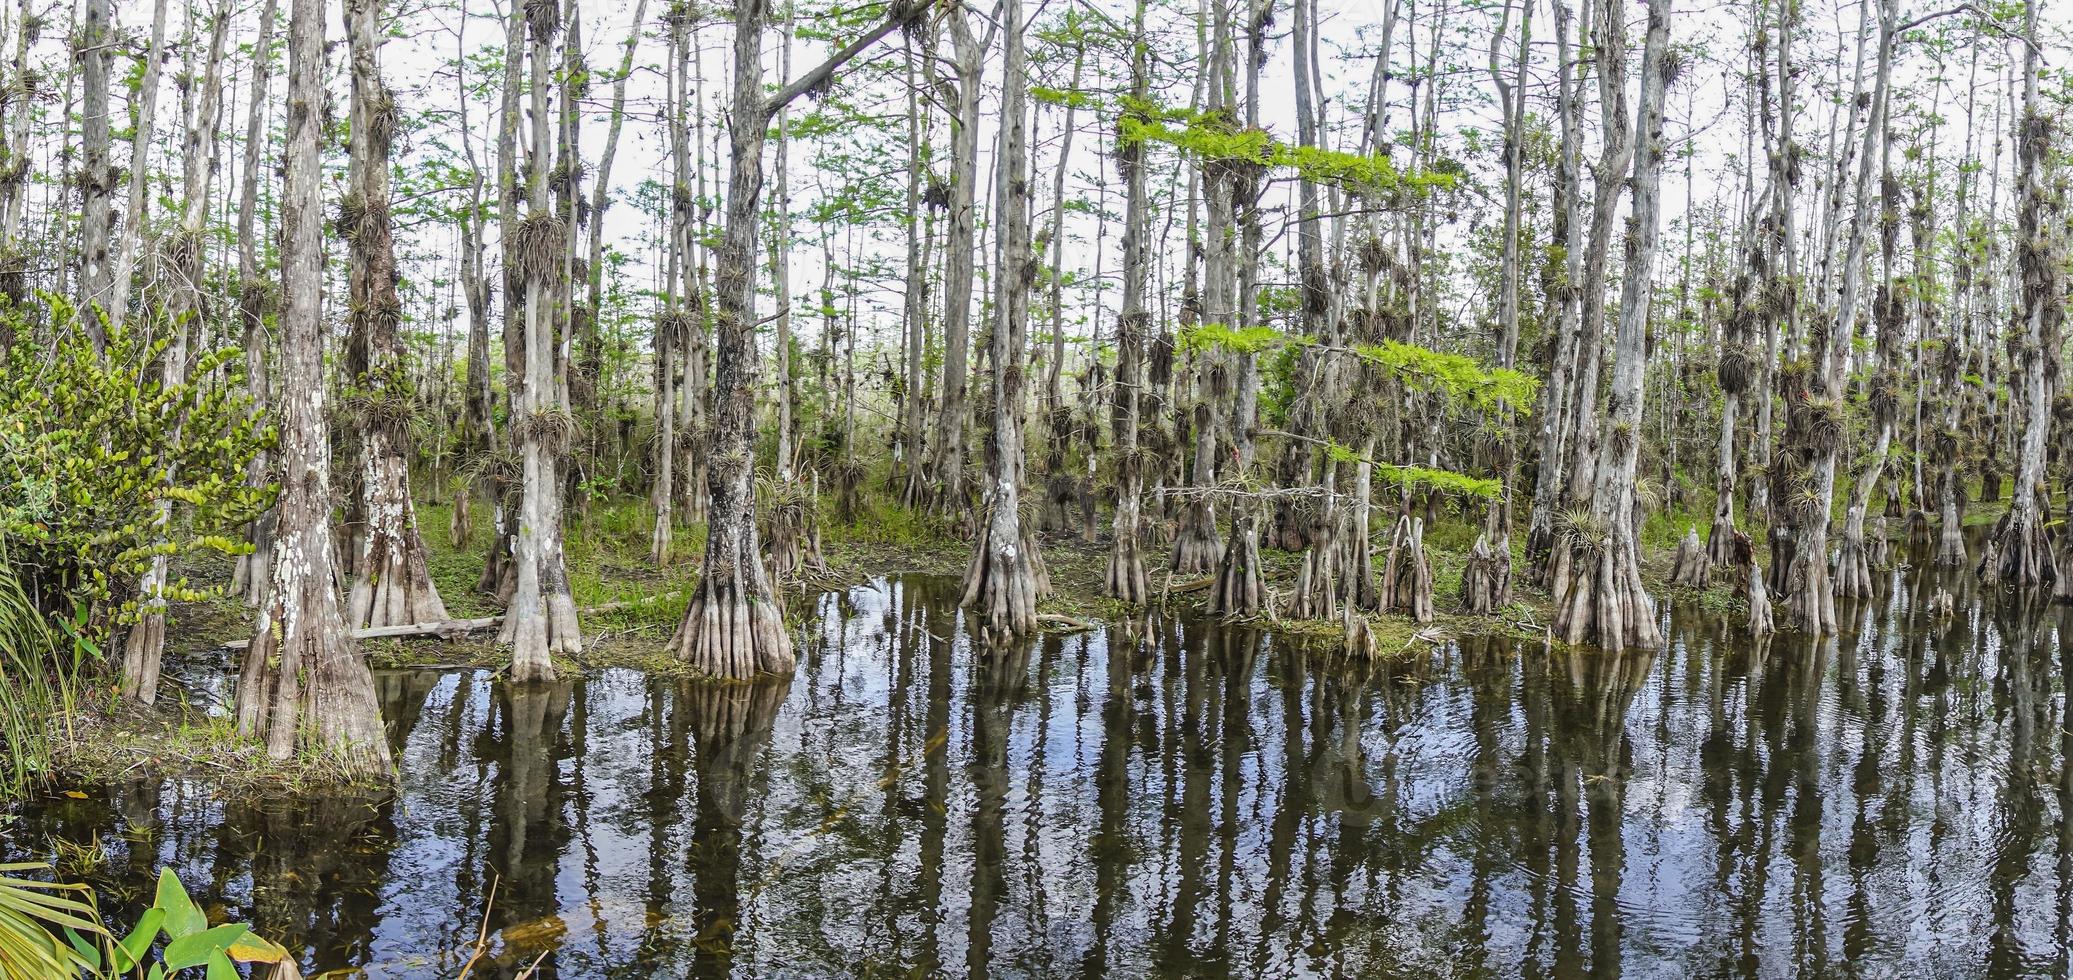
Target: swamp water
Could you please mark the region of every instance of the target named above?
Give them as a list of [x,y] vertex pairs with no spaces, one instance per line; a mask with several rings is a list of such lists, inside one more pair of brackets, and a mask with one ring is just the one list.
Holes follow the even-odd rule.
[[[707,687],[618,670],[527,689],[469,670],[378,674],[402,783],[394,798],[225,799],[196,782],[142,778],[32,801],[0,847],[11,857],[59,858],[97,885],[115,922],[133,919],[159,866],[173,866],[214,916],[240,918],[290,946],[311,975],[454,977],[488,913],[489,953],[476,975],[573,977],[784,976],[2066,976],[2073,925],[2073,734],[2067,734],[2060,642],[2073,611],[1980,592],[1968,576],[1894,575],[1838,640],[1749,643],[1735,621],[1679,605],[1660,654],[1545,651],[1536,641],[1462,639],[1358,669],[1262,630],[1156,618],[1131,638],[1116,630],[1039,638],[1015,655],[975,653],[960,630],[953,582],[900,577],[820,598],[795,678],[782,685]],[[1939,627],[1924,608],[1938,585],[1958,593],[1958,618]],[[106,860],[81,861],[56,842],[97,843]]]

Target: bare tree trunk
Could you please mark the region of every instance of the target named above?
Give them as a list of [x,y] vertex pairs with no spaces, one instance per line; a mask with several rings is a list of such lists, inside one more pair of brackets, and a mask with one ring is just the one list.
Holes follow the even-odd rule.
[[[502,330],[507,417],[513,429],[509,444],[517,447],[516,426],[522,414],[527,381],[525,311],[528,288],[524,265],[517,248],[524,216],[520,205],[518,133],[524,116],[519,103],[525,83],[525,4],[517,3],[506,20],[503,81],[497,119],[497,217],[501,230],[503,319]],[[518,508],[519,466],[505,457],[490,472],[493,531],[477,591],[489,592],[508,604],[515,596],[517,585],[515,554]]]
[[[230,15],[226,4],[219,4],[212,18],[211,39],[201,81],[201,102],[186,130],[184,142],[182,211],[179,233],[169,250],[176,286],[165,310],[169,342],[160,359],[163,383],[169,388],[188,383],[189,338],[200,330],[203,234],[220,104],[219,80]],[[171,569],[168,556],[156,555],[139,586],[142,616],[125,637],[124,693],[147,705],[155,700],[166,633],[166,603],[164,595]],[[171,500],[160,501],[155,517],[163,533],[172,520]],[[177,476],[170,462],[162,474],[169,487]],[[182,423],[173,421],[176,432]]]
[[[253,399],[254,413],[270,411],[271,391],[267,354],[268,338],[266,317],[273,292],[271,283],[260,275],[260,243],[257,225],[259,175],[270,141],[265,125],[278,0],[262,0],[258,37],[253,43],[244,150],[240,173],[240,189],[237,225],[239,268],[238,314],[242,326],[247,389]],[[270,551],[272,512],[254,521],[249,533],[253,551],[238,558],[234,571],[232,591],[241,594],[249,605],[256,605],[264,599]],[[271,451],[260,450],[247,467],[246,484],[252,488],[265,485],[272,470]]]
[[945,248],[943,384],[934,464],[942,483],[935,502],[945,514],[962,514],[966,510],[964,423],[967,412],[968,356],[970,345],[970,308],[975,275],[977,166],[983,60],[992,40],[992,32],[983,41],[974,37],[964,6],[956,4],[946,15],[955,51],[954,68],[957,76],[955,113],[953,117],[950,171],[950,222]]
[[347,12],[352,88],[349,190],[341,208],[341,234],[347,239],[350,256],[347,374],[355,379],[360,449],[357,511],[360,518],[346,618],[348,628],[358,629],[445,620],[447,610],[431,577],[411,495],[409,426],[412,400],[399,331],[402,313],[390,210],[390,147],[399,115],[394,99],[380,77],[379,48],[385,35],[379,0],[350,0]]
[[[1876,529],[1878,540],[1867,542],[1866,517],[1870,500],[1887,462],[1898,417],[1899,379],[1895,363],[1899,355],[1900,335],[1906,311],[1898,290],[1896,258],[1899,230],[1900,184],[1891,171],[1886,146],[1881,144],[1881,206],[1879,214],[1882,280],[1872,303],[1872,319],[1877,335],[1871,363],[1870,407],[1877,430],[1873,448],[1853,481],[1834,573],[1836,594],[1843,598],[1861,599],[1873,596],[1873,574],[1883,545],[1883,519]],[[1931,281],[1918,278],[1917,288],[1928,289]]]
[[[1127,186],[1123,240],[1123,294],[1118,327],[1114,402],[1115,454],[1117,494],[1111,548],[1104,584],[1105,595],[1133,605],[1146,603],[1150,598],[1142,541],[1142,495],[1146,462],[1139,444],[1139,394],[1147,334],[1152,320],[1144,302],[1151,268],[1148,234],[1147,147],[1142,141],[1117,140],[1116,161]],[[1136,0],[1133,27],[1131,93],[1141,105],[1150,91],[1144,35],[1147,0]],[[1139,112],[1125,118],[1139,118]]]
[[511,676],[514,681],[554,680],[553,655],[581,652],[582,638],[562,556],[561,491],[557,465],[576,429],[566,403],[555,331],[568,269],[566,262],[573,215],[556,215],[549,197],[549,176],[554,168],[553,119],[549,112],[550,68],[554,39],[561,29],[561,12],[552,0],[535,0],[523,8],[529,43],[531,146],[527,170],[527,209],[512,248],[526,287],[523,341],[524,383],[514,427],[521,454],[521,507],[515,538],[516,585],[499,640],[513,647]]
[[[77,306],[83,311],[110,306],[113,280],[111,245],[113,226],[112,199],[116,177],[111,158],[112,142],[110,90],[112,52],[115,46],[110,0],[85,0],[83,21],[78,38],[83,90],[81,106],[82,169],[79,178],[81,197],[81,246]],[[82,318],[97,347],[106,341],[100,320],[88,313]]]
[[695,203],[691,183],[692,150],[685,114],[690,92],[687,51],[690,25],[684,17],[672,16],[666,19],[670,49],[666,106],[673,182],[670,200],[664,309],[655,324],[654,343],[655,408],[657,420],[654,481],[651,493],[654,521],[650,542],[650,559],[658,564],[666,563],[673,541],[673,503],[677,495],[675,460],[677,453],[677,347],[703,328],[693,313],[679,308],[679,281],[688,286]]
[[705,565],[680,626],[668,647],[679,660],[712,677],[742,679],[761,673],[790,673],[794,666],[793,648],[763,562],[754,512],[754,398],[760,366],[755,340],[755,254],[763,178],[762,155],[767,126],[777,110],[806,91],[826,85],[840,66],[923,11],[917,5],[897,4],[879,26],[767,99],[762,92],[761,33],[768,14],[765,0],[738,0],[735,10],[734,77],[729,145],[730,171],[725,223],[716,273],[718,325],[711,435],[714,455],[707,471],[710,500]]
[[[924,357],[927,344],[928,295],[927,252],[933,226],[934,201],[924,213],[922,190],[925,155],[929,152],[922,115],[925,102],[919,97],[909,100],[907,117],[908,161],[905,199],[907,216],[906,269],[903,304],[903,382],[899,444],[904,481],[901,491],[903,503],[911,508],[926,500],[929,489],[924,467]],[[910,89],[915,88],[917,59],[912,38],[907,38],[903,78]]]
[[[19,235],[29,182],[30,158],[31,98],[16,96],[8,106],[0,106],[0,296],[18,304],[26,295],[28,258],[20,247]],[[16,16],[15,46],[12,61],[12,74],[17,86],[25,90],[31,82],[29,55],[32,42],[38,32],[30,0],[19,0]]]
[[[714,327],[707,261],[712,249],[700,243],[696,248],[688,236],[682,248],[684,259],[682,287],[689,305],[686,331],[676,337],[683,369],[678,387],[677,481],[685,520],[702,521],[707,513],[707,460],[711,440],[706,415],[710,357],[708,341]],[[694,200],[706,200],[704,82],[700,22],[694,19],[690,25],[692,122],[690,165],[693,173]],[[711,228],[703,215],[691,214],[686,236],[695,231],[698,243],[712,240]]]
[[2018,177],[2022,190],[2017,213],[2016,266],[2022,313],[2019,392],[2024,415],[2016,480],[2010,495],[2010,508],[1997,527],[1988,557],[1998,559],[1998,567],[1989,568],[1983,558],[1980,572],[1987,579],[2025,588],[2054,583],[2059,572],[2044,529],[2046,517],[2037,502],[2044,489],[2045,451],[2052,419],[2054,367],[2060,351],[2060,326],[2063,318],[2061,258],[2054,249],[2054,233],[2059,230],[2050,185],[2054,125],[2039,101],[2040,56],[2036,0],[2026,0],[2023,78],[2023,114],[2016,138]]
[[[1646,332],[1658,230],[1663,125],[1670,0],[1649,0],[1638,112],[1638,146],[1633,147],[1633,208],[1624,242],[1624,269],[1614,363],[1604,428],[1594,427],[1594,438],[1607,438],[1610,444],[1590,452],[1597,466],[1588,501],[1600,530],[1594,539],[1579,533],[1571,547],[1566,573],[1556,583],[1553,629],[1571,644],[1587,640],[1607,649],[1656,648],[1662,641],[1653,603],[1641,580],[1634,501],[1645,366]],[[1624,84],[1624,15],[1608,0],[1600,10],[1602,35],[1597,41],[1608,126],[1608,146],[1626,147],[1624,95],[1610,91]],[[1601,199],[1598,207],[1607,208],[1618,202]]]
[[107,306],[110,323],[121,324],[127,319],[136,264],[143,245],[145,218],[147,212],[152,140],[155,134],[159,83],[165,58],[165,36],[169,0],[155,0],[150,46],[147,50],[144,71],[137,93],[138,105],[128,168],[129,186],[123,229],[113,267],[113,278]]
[[1538,416],[1536,480],[1526,541],[1526,579],[1546,585],[1553,580],[1559,515],[1567,499],[1568,460],[1574,426],[1570,411],[1574,370],[1584,344],[1598,342],[1595,324],[1587,333],[1582,322],[1584,252],[1573,239],[1582,221],[1582,91],[1570,58],[1572,14],[1564,0],[1555,0],[1553,7],[1556,22],[1558,94],[1557,113],[1561,121],[1561,149],[1558,155],[1554,198],[1552,240],[1563,249],[1564,262],[1549,292],[1559,311]]
[[1023,352],[1035,266],[1030,250],[1025,54],[1020,0],[1002,0],[1000,16],[1004,29],[1003,78],[997,184],[1001,265],[995,277],[995,307],[999,312],[993,325],[990,360],[993,392],[993,429],[982,531],[965,576],[962,606],[972,609],[985,633],[995,638],[1024,635],[1035,630],[1040,560],[1033,535],[1023,533],[1020,511],[1020,486],[1024,457],[1019,409],[1023,395]]
[[323,383],[321,125],[325,3],[320,0],[292,0],[290,10],[286,173],[282,201],[281,255],[285,301],[281,319],[281,377],[284,389],[299,393],[281,404],[280,447],[283,477],[270,593],[260,610],[253,640],[245,655],[235,698],[239,732],[263,741],[271,758],[284,759],[301,752],[334,758],[353,771],[386,773],[391,759],[371,674],[341,616],[333,583],[333,548],[330,530],[330,455]]
[[[1812,364],[1805,395],[1794,402],[1791,427],[1797,434],[1798,450],[1805,461],[1806,492],[1795,496],[1793,518],[1796,523],[1779,602],[1787,622],[1812,633],[1832,633],[1838,626],[1827,550],[1838,455],[1843,437],[1843,401],[1846,367],[1861,280],[1875,166],[1881,159],[1897,17],[1897,0],[1880,0],[1876,13],[1867,5],[1865,18],[1879,18],[1876,73],[1858,164],[1855,188],[1856,217],[1851,224],[1836,305],[1818,324],[1811,339]],[[1787,560],[1774,554],[1774,563]]]

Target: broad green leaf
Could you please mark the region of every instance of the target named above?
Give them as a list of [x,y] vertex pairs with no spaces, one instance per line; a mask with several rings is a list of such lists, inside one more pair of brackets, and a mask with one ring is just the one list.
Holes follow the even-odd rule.
[[161,872],[154,906],[165,912],[164,928],[169,937],[177,939],[196,934],[207,929],[206,915],[193,903],[172,868],[164,868]]
[[249,927],[243,924],[234,923],[214,927],[201,932],[179,937],[168,944],[163,956],[163,963],[170,970],[177,971],[204,964],[213,956],[221,955],[234,942],[249,931]]
[[207,980],[241,980],[237,970],[231,959],[219,951],[211,955],[207,963]]
[[279,963],[287,958],[288,954],[284,947],[255,933],[247,931],[226,949],[226,953],[232,958],[241,962]]
[[128,973],[142,963],[145,955],[156,938],[165,919],[165,911],[154,906],[144,912],[131,932],[121,940],[114,951],[118,972]]

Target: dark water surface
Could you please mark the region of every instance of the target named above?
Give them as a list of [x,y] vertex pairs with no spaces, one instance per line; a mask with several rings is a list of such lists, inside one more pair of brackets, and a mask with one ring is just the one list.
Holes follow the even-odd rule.
[[[101,843],[109,860],[89,873],[124,920],[147,898],[156,867],[172,865],[218,915],[242,917],[301,951],[306,972],[381,977],[454,976],[488,911],[493,975],[510,976],[538,958],[543,976],[1794,976],[2066,976],[2073,925],[2073,832],[2059,609],[1909,572],[1851,614],[1849,632],[1818,644],[1786,636],[1759,650],[1718,617],[1679,607],[1660,655],[1548,652],[1537,643],[1469,639],[1358,670],[1263,631],[1168,618],[1139,631],[1043,637],[1018,654],[974,652],[944,581],[896,578],[821,599],[796,678],[784,685],[707,687],[618,670],[553,686],[517,687],[480,672],[394,672],[378,676],[403,779],[396,799],[228,800],[197,784],[143,778],[34,802],[11,830],[5,852],[50,858],[54,840]],[[1938,629],[1922,609],[1939,583],[1959,593],[1958,620]]]

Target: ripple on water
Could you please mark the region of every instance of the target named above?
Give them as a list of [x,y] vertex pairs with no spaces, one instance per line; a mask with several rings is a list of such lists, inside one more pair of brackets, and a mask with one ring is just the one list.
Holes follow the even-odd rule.
[[[48,856],[50,840],[99,841],[108,860],[89,870],[117,919],[132,916],[157,865],[174,864],[210,906],[288,941],[311,970],[359,970],[370,976],[452,975],[488,909],[494,974],[512,975],[540,953],[547,976],[906,974],[1139,975],[1821,975],[2021,976],[2062,970],[2073,862],[2063,814],[2067,760],[2058,609],[2023,603],[1926,570],[1892,577],[1877,600],[1848,609],[1843,637],[1750,644],[1733,622],[1675,607],[1662,653],[1612,654],[1476,638],[1357,668],[1260,629],[1158,616],[1134,631],[1044,636],[1019,649],[975,648],[964,637],[951,583],[902,577],[822,598],[810,615],[798,673],[789,682],[713,687],[613,670],[552,685],[512,686],[483,671],[389,671],[377,679],[403,778],[393,799],[221,799],[198,783],[140,778],[30,802],[1,848],[9,857]],[[1950,586],[1965,608],[1940,627],[1921,612],[1931,589]],[[181,674],[195,690],[215,690],[228,665],[215,661]]]

